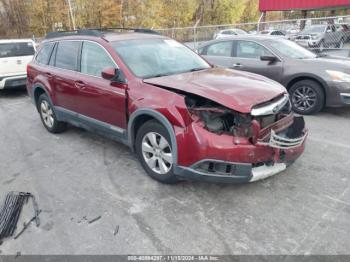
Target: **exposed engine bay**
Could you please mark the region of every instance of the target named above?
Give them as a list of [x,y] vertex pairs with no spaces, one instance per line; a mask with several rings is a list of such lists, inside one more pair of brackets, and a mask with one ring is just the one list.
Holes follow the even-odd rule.
[[197,118],[197,120],[202,121],[204,126],[208,131],[219,134],[233,134],[234,136],[247,137],[251,136],[251,131],[252,117],[249,115],[240,113],[225,107],[208,99],[197,96],[186,96],[185,101],[192,118]]
[[286,105],[281,111],[275,114],[263,116],[253,116],[249,114],[244,114],[225,107],[215,102],[205,98],[194,95],[186,95],[185,101],[192,118],[202,122],[204,126],[208,131],[219,134],[228,134],[239,137],[252,137],[253,133],[253,129],[252,126],[254,122],[259,124],[259,128],[262,129],[269,126],[288,115],[291,111],[290,104]]

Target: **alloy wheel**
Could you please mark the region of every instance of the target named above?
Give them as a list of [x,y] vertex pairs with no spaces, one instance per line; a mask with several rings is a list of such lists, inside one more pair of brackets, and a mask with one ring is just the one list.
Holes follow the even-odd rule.
[[317,98],[316,92],[310,87],[308,86],[301,86],[296,89],[292,95],[292,102],[295,108],[296,108],[301,111],[305,111],[309,110],[315,106]]
[[48,102],[45,100],[44,99],[41,103],[40,108],[41,115],[43,120],[45,124],[48,128],[52,128],[54,124],[54,117],[52,109]]
[[150,132],[145,134],[142,140],[142,154],[145,161],[149,168],[156,173],[161,174],[167,174],[171,169],[173,164],[173,160],[172,151],[170,146],[167,140],[161,135],[155,132]]

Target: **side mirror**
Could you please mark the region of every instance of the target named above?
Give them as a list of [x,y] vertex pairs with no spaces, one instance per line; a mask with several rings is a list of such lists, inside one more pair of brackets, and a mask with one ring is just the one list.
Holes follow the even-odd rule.
[[103,71],[101,73],[102,78],[106,79],[107,80],[113,80],[118,74],[119,69],[118,71],[118,69],[111,67],[110,67],[103,69]]
[[260,59],[262,61],[267,61],[271,63],[276,62],[274,61],[278,61],[278,58],[275,56],[261,56]]
[[327,29],[326,32],[327,33],[331,33],[333,31],[331,29]]
[[108,80],[112,82],[116,82],[123,83],[125,82],[125,79],[123,74],[119,69],[112,67],[108,67],[104,69],[103,69],[101,73],[102,78]]

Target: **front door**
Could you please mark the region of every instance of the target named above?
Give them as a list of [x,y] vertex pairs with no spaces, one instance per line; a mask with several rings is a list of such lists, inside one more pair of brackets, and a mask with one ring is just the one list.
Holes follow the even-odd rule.
[[110,128],[119,131],[126,128],[126,114],[125,110],[126,102],[126,95],[125,84],[114,83],[101,77],[101,72],[106,68],[111,67],[118,68],[118,67],[110,55],[102,46],[97,43],[89,41],[84,41],[82,46],[81,57],[80,72],[76,80],[75,85],[79,91],[77,100],[78,106],[78,112],[83,120],[90,121],[99,124],[99,123],[106,127],[106,125]]
[[238,40],[234,42],[233,49],[233,64],[230,66],[235,69],[240,70],[246,71],[262,75],[279,82],[281,81],[283,70],[283,61],[268,62],[270,61],[261,61],[260,58],[262,56],[274,56],[274,54],[265,47],[253,41]]

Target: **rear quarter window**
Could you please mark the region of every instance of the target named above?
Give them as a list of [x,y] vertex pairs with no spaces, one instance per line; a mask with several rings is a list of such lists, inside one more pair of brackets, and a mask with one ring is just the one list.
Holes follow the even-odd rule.
[[47,65],[49,61],[52,51],[52,49],[54,45],[54,43],[45,43],[39,51],[37,55],[35,60],[39,63],[42,64]]
[[13,43],[1,43],[0,46],[0,58],[13,57],[28,56],[32,56],[35,54],[35,50],[32,42],[17,42]]

